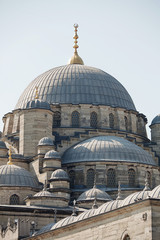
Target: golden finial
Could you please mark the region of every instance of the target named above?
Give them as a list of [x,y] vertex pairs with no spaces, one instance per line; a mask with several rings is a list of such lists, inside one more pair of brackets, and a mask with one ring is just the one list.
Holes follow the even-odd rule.
[[83,61],[78,54],[77,49],[79,46],[77,45],[78,41],[77,42],[78,37],[77,33],[78,29],[77,31],[78,25],[79,24],[74,24],[75,32],[75,34],[73,38],[75,40],[74,43],[75,43],[73,47],[75,49],[74,54],[71,59],[70,58],[69,64],[79,64],[84,65],[84,62]]
[[78,37],[77,32],[78,24],[74,24],[75,31],[75,35],[74,35],[73,39],[75,39],[74,43],[76,44],[72,47],[76,50],[75,51],[74,53],[77,53],[77,48],[80,46],[77,45],[78,41],[77,42]]
[[38,87],[37,86],[35,87],[36,91],[35,99],[38,99],[39,97],[38,91]]
[[6,163],[9,165],[12,165],[13,163],[12,162],[12,158],[11,147],[9,147],[9,156],[8,160],[10,160]]

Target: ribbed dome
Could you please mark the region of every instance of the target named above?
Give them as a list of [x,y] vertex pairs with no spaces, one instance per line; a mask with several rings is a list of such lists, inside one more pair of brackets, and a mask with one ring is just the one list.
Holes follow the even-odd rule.
[[125,198],[122,202],[121,207],[127,205],[134,203],[137,201],[147,199],[149,196],[150,198],[151,191],[147,191],[143,190],[144,191],[138,192],[132,193],[132,194]]
[[122,200],[112,200],[114,201],[110,201],[106,203],[105,203],[99,207],[96,211],[96,214],[100,214],[103,213],[108,212],[115,209],[120,207],[122,202],[124,201]]
[[42,109],[46,109],[50,110],[51,109],[49,103],[48,102],[37,99],[32,100],[28,101],[26,107],[24,108],[29,109],[33,108]]
[[151,125],[158,124],[160,124],[160,114],[158,115],[152,120]]
[[31,173],[26,170],[25,169],[15,165],[3,165],[1,166],[0,167],[0,186],[19,186],[28,187],[39,188],[39,185],[37,179],[31,175]]
[[32,100],[35,96],[35,87],[39,88],[38,89],[39,99],[46,101],[51,104],[86,104],[105,105],[115,107],[120,107],[122,108],[136,110],[133,102],[130,96],[124,87],[115,78],[101,70],[83,65],[73,64],[63,66],[54,68],[42,74],[35,79],[29,85],[24,91],[19,99],[15,109],[22,108],[22,109],[27,107],[27,103]]
[[56,151],[55,150],[51,150],[49,151],[45,154],[44,158],[50,158],[57,159],[61,159],[61,158],[60,154]]
[[150,194],[151,199],[152,198],[155,198],[160,199],[160,185],[159,185],[153,189]]
[[0,142],[0,149],[7,149],[5,142],[1,141]]
[[56,196],[54,194],[46,190],[43,190],[39,192],[34,195],[33,197],[50,197],[54,198]]
[[77,217],[75,216],[71,216],[73,215],[69,216],[57,222],[51,229],[51,230],[59,228],[65,226],[74,222],[75,222]]
[[140,147],[123,138],[121,138],[114,136],[97,136],[99,137],[94,137],[81,142],[67,150],[62,157],[62,163],[64,164],[82,162],[109,162],[107,161],[133,162],[147,164],[152,165],[156,165],[151,155]]
[[42,233],[44,233],[50,231],[55,224],[54,222],[52,223],[50,223],[43,227],[38,231],[34,234],[36,236]]
[[54,140],[48,137],[44,137],[41,139],[40,140],[38,144],[38,146],[54,146],[53,141]]
[[69,180],[68,174],[62,169],[58,169],[54,171],[51,176],[50,180]]
[[88,201],[92,200],[92,202],[95,198],[95,195],[97,200],[109,201],[113,199],[105,192],[95,187],[93,187],[93,188],[84,192],[78,197],[77,202],[77,203],[83,201]]

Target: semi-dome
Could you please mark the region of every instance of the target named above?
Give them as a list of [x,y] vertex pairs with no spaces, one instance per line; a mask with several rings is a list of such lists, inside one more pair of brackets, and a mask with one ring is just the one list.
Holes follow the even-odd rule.
[[29,172],[23,168],[20,167],[15,165],[4,165],[0,166],[0,186],[9,186],[14,187],[12,186],[26,187],[39,188],[39,184],[37,179]]
[[23,108],[29,109],[33,108],[40,109],[45,109],[50,110],[51,109],[49,103],[40,99],[36,99],[32,100],[29,100],[26,105],[27,106]]
[[48,137],[43,137],[44,138],[40,139],[40,142],[39,140],[38,146],[54,146],[53,139],[52,139]]
[[69,179],[68,174],[62,169],[58,169],[54,171],[51,176],[50,180],[67,180],[68,182]]
[[158,124],[160,124],[160,114],[158,115],[152,120],[151,125]]
[[44,157],[45,159],[48,158],[46,159],[50,158],[57,159],[61,159],[61,158],[60,154],[56,151],[55,150],[51,150],[47,152]]
[[44,73],[39,76],[29,84],[20,97],[15,108],[16,109],[23,109],[27,108],[27,103],[33,99],[35,94],[35,88],[38,88],[39,99],[46,102],[46,101],[50,104],[84,104],[105,105],[114,107],[118,107],[127,109],[136,110],[133,102],[130,96],[122,84],[113,77],[107,73],[99,69],[83,65],[77,64],[71,64],[67,65],[54,68]]
[[62,163],[65,164],[71,163],[86,162],[117,162],[115,161],[122,162],[127,162],[131,163],[132,162],[139,163],[143,164],[156,165],[156,164],[151,155],[140,147],[133,143],[123,138],[118,137],[114,136],[97,136],[99,137],[94,137],[83,141],[70,148],[63,154],[62,159]]
[[95,195],[97,200],[107,201],[111,201],[112,199],[107,193],[95,187],[92,187],[94,188],[88,190],[84,192],[78,197],[77,202],[78,203],[84,201],[91,201],[91,200],[93,201],[95,199]]

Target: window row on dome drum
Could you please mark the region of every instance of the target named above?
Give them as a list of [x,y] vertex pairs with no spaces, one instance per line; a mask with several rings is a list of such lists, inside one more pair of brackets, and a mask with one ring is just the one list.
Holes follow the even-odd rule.
[[[107,171],[106,177],[107,179],[107,184],[106,184],[108,188],[116,188],[118,184],[117,181],[116,170],[112,168],[109,168]],[[95,178],[96,174],[94,169],[91,168],[87,170],[86,180],[86,184],[87,188],[91,188],[93,187],[96,180]],[[128,171],[128,187],[136,187],[136,173],[134,169],[130,168]],[[70,182],[70,187],[73,188],[74,188],[75,182],[75,174],[76,174],[74,170],[70,170],[69,172]],[[151,187],[151,174],[148,170],[147,172],[147,178],[149,186]]]
[[[80,113],[77,111],[73,111],[71,115],[71,126],[76,128],[80,127]],[[98,114],[94,111],[90,113],[90,127],[95,128],[99,127],[98,126]],[[54,113],[53,122],[53,126],[54,128],[62,126],[61,125],[61,114],[60,112],[56,112]],[[109,116],[109,127],[112,129],[116,128],[115,127],[115,118],[113,113],[110,113]],[[128,120],[126,116],[125,115],[124,120],[126,130],[128,130]]]

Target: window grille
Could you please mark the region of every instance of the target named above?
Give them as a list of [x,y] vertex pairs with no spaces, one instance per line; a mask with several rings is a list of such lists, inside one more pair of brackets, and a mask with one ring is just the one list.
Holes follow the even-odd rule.
[[70,183],[70,187],[73,188],[74,188],[75,180],[75,171],[74,170],[70,170],[69,173]]
[[109,126],[110,128],[114,128],[114,116],[111,112],[109,115]]
[[128,131],[128,120],[126,116],[124,118],[126,131]]
[[113,169],[109,169],[107,172],[107,187],[116,187],[116,177],[115,170]]
[[73,112],[72,113],[72,127],[79,127],[79,112],[75,111]]
[[129,185],[130,187],[134,187],[135,185],[135,170],[133,169],[129,169],[128,174],[129,181]]
[[53,127],[60,127],[61,125],[61,116],[60,112],[55,112],[53,118]]
[[18,196],[15,194],[11,196],[10,199],[10,205],[19,205],[19,196]]
[[92,112],[90,115],[90,126],[94,128],[97,128],[97,113],[96,112]]
[[87,172],[87,186],[88,188],[92,188],[94,184],[94,170],[93,169],[89,169]]

